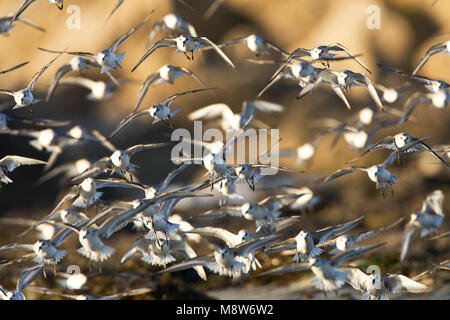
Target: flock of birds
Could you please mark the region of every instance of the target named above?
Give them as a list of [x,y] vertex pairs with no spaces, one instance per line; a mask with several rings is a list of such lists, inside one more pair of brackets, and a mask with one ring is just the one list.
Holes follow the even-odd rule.
[[[279,150],[278,157],[295,157],[298,165],[309,162],[316,152],[316,143],[324,136],[336,133],[336,141],[341,135],[353,150],[360,150],[361,154],[349,163],[357,160],[376,150],[387,149],[393,151],[382,163],[369,166],[352,166],[341,169],[325,178],[323,184],[353,172],[364,171],[381,192],[392,187],[400,179],[387,169],[398,159],[413,152],[430,152],[448,169],[449,146],[429,147],[425,139],[401,132],[374,143],[369,138],[380,129],[397,126],[409,120],[415,108],[420,105],[431,105],[437,108],[447,107],[450,99],[449,85],[443,81],[417,75],[424,64],[435,54],[450,54],[450,41],[431,46],[412,73],[383,66],[386,70],[398,73],[406,81],[400,88],[388,88],[371,81],[367,75],[349,70],[335,71],[328,65],[332,61],[352,59],[369,73],[369,69],[360,59],[341,44],[322,45],[309,49],[299,48],[290,53],[256,34],[220,44],[198,35],[194,27],[178,15],[171,13],[154,23],[149,39],[150,44],[159,32],[167,36],[154,43],[130,71],[139,68],[156,49],[174,48],[191,61],[196,51],[214,50],[229,67],[236,69],[235,64],[222,50],[228,46],[245,45],[258,59],[246,59],[251,63],[280,65],[269,82],[255,100],[244,101],[241,113],[234,113],[227,104],[219,103],[200,108],[188,115],[189,120],[219,120],[220,129],[234,131],[233,139],[212,143],[188,141],[200,145],[206,150],[200,162],[209,178],[168,191],[174,178],[193,163],[194,158],[181,158],[178,166],[157,187],[139,183],[139,167],[131,162],[133,154],[167,146],[171,143],[138,144],[119,151],[110,141],[138,117],[151,117],[154,122],[173,129],[171,120],[179,110],[171,108],[172,103],[181,96],[213,90],[188,69],[166,64],[144,80],[132,112],[122,120],[108,138],[95,130],[89,131],[78,125],[64,131],[55,129],[71,126],[71,122],[17,116],[11,111],[0,114],[0,134],[30,137],[29,144],[40,152],[50,154],[47,161],[9,154],[0,160],[0,179],[3,185],[14,182],[6,175],[22,165],[44,165],[45,173],[37,183],[43,183],[60,175],[70,188],[49,214],[39,220],[4,218],[2,222],[28,226],[19,238],[31,231],[40,231],[35,243],[12,243],[0,247],[0,254],[12,251],[25,252],[12,259],[1,260],[0,269],[15,266],[31,259],[36,265],[25,270],[18,280],[16,289],[0,288],[0,296],[4,299],[25,299],[23,292],[25,288],[41,293],[76,299],[114,299],[151,292],[153,285],[107,296],[91,296],[80,292],[85,289],[90,274],[57,272],[69,252],[60,248],[70,236],[77,234],[80,247],[73,255],[80,255],[99,266],[117,251],[106,240],[130,224],[141,235],[121,259],[122,264],[136,257],[161,269],[152,276],[193,268],[201,279],[207,280],[206,269],[221,276],[236,278],[249,275],[262,266],[257,256],[281,251],[292,255],[292,264],[258,274],[258,277],[308,270],[315,275],[310,285],[321,291],[332,292],[348,285],[361,292],[361,299],[387,299],[389,295],[399,293],[421,293],[431,289],[418,280],[438,270],[450,270],[449,260],[443,261],[414,279],[401,274],[370,273],[347,262],[385,245],[360,246],[363,241],[400,225],[404,217],[391,225],[357,234],[350,233],[365,217],[316,230],[303,230],[300,216],[280,217],[285,208],[298,211],[312,208],[320,200],[306,187],[283,186],[259,202],[246,202],[239,206],[226,205],[229,198],[243,199],[235,185],[243,184],[254,190],[265,176],[263,169],[271,165],[250,163],[230,165],[225,160],[228,153],[251,126],[266,126],[254,116],[259,112],[281,112],[284,106],[259,99],[263,93],[283,78],[298,81],[300,89],[297,100],[314,92],[322,86],[331,88],[350,110],[350,105],[344,93],[355,86],[365,86],[376,107],[366,107],[343,123],[333,119],[320,119],[328,128],[320,133],[311,141],[297,148]],[[153,11],[137,25],[100,52],[83,52],[38,48],[56,57],[35,74],[26,88],[18,90],[1,89],[0,93],[13,96],[16,108],[31,108],[36,104],[49,101],[60,84],[78,85],[91,89],[87,99],[102,100],[112,95],[124,82],[115,78],[112,71],[120,67],[126,53],[117,53],[118,48],[142,26],[150,20]],[[444,219],[442,190],[436,190],[426,196],[421,209],[411,215],[405,227],[400,259],[404,262],[416,236],[433,240],[449,237],[449,232],[436,234]],[[192,77],[202,88],[172,95],[163,101],[139,111],[144,97],[151,87],[166,82],[171,84],[183,75]],[[186,218],[173,213],[178,203],[185,198],[211,197],[213,190],[223,195],[218,208]],[[54,167],[59,155],[71,146],[98,144],[109,150],[110,155],[92,162],[84,159]],[[40,76],[63,55],[73,56],[69,63],[59,67],[44,99],[36,99],[33,89]],[[227,215],[254,222],[254,231],[242,230],[235,234],[222,227],[214,226],[214,221]],[[9,33],[19,20],[42,31],[41,27],[21,17],[35,0],[27,0],[16,14],[0,19],[0,34]],[[122,188],[138,190],[142,195],[131,201],[103,201],[101,189]],[[52,266],[66,292],[30,285],[41,275],[47,277],[47,266]],[[109,77],[110,83],[66,74],[77,74],[94,67]],[[201,243],[213,244],[216,249],[206,255],[197,255],[193,247]],[[11,121],[35,126],[43,129],[9,129]],[[22,63],[0,72],[1,77],[28,64]],[[404,110],[392,106],[407,96]],[[59,8],[63,9],[63,0],[49,0]],[[139,277],[138,275],[117,273],[117,277]],[[278,58],[264,60],[259,57],[272,55]],[[285,172],[294,172],[287,168],[278,168]],[[108,17],[122,4],[121,0]]]

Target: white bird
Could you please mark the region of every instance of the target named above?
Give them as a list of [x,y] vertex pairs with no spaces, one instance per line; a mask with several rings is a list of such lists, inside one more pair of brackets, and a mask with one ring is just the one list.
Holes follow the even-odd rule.
[[258,277],[272,275],[282,274],[308,270],[312,271],[316,277],[310,283],[316,288],[323,291],[334,291],[342,287],[348,279],[348,274],[340,265],[347,261],[384,245],[385,243],[380,244],[364,248],[351,249],[346,252],[336,255],[328,259],[317,257],[313,257],[306,263],[297,263],[284,266],[258,274]]
[[[89,59],[84,58],[80,56],[76,56],[71,59],[69,63],[62,66],[58,69],[49,87],[45,101],[48,102],[52,96],[61,79],[69,72],[75,72],[79,73],[85,71],[91,67],[98,68],[103,67],[98,63]],[[116,86],[120,86],[120,82],[108,71],[106,73]],[[45,52],[56,53],[60,52],[45,49],[43,48],[37,48],[40,50]],[[92,88],[92,99],[99,95],[98,93],[97,96]],[[100,92],[100,88],[95,91]]]
[[47,51],[57,53],[66,53],[72,55],[84,57],[92,59],[101,66],[101,73],[104,73],[112,69],[115,69],[121,67],[121,63],[126,53],[127,52],[119,53],[115,53],[119,46],[126,40],[135,32],[149,19],[153,12],[153,11],[148,15],[147,15],[141,23],[132,28],[129,32],[113,42],[109,47],[95,54],[88,52],[73,52],[63,51],[45,50]]
[[[174,100],[180,96],[208,90],[210,90],[213,88],[207,88],[201,89],[193,90],[175,94],[171,96],[161,103],[156,104],[147,109],[143,111],[137,112],[139,111],[133,112],[123,119],[117,126],[111,134],[108,140],[112,139],[115,136],[126,127],[135,119],[142,116],[149,115],[153,118],[152,124],[156,123],[161,121],[171,127],[171,119],[174,115],[180,111],[180,109],[171,110],[170,106],[174,101]],[[166,120],[170,121],[167,124]]]
[[359,235],[353,236],[345,234],[341,235],[334,239],[332,239],[326,242],[321,244],[321,247],[325,247],[327,246],[334,245],[335,247],[333,250],[329,251],[329,254],[333,255],[353,249],[358,249],[361,247],[355,243],[360,242],[377,235],[382,232],[392,229],[405,219],[400,217],[397,221],[390,225],[385,227],[358,234]]
[[349,70],[338,71],[337,76],[338,82],[347,90],[354,86],[358,86],[363,85],[367,87],[369,93],[379,110],[383,111],[384,109],[383,105],[374,86],[368,77],[363,73],[356,73]]
[[[220,126],[225,131],[230,129],[234,130],[238,130],[257,112],[281,112],[285,109],[282,105],[262,100],[247,100],[242,103],[241,113],[235,114],[227,104],[220,103],[209,105],[192,112],[188,116],[188,120],[206,120],[218,118],[220,119]],[[264,127],[268,127],[265,124]]]
[[[158,241],[145,237],[141,237],[133,243],[133,244],[121,260],[122,265],[135,256],[141,256],[141,260],[152,265],[164,266],[176,260],[171,254],[179,254],[183,256],[187,259],[195,258],[197,255],[190,245],[186,242],[182,240],[166,240],[163,238]],[[201,279],[206,280],[206,274],[202,266],[196,266],[195,269]]]
[[365,217],[363,216],[347,223],[346,223],[325,228],[314,232],[310,232],[306,230],[301,230],[294,238],[294,239],[282,244],[273,246],[264,251],[270,253],[290,249],[296,249],[297,251],[292,260],[295,262],[307,262],[312,258],[320,255],[324,250],[317,246],[357,226],[362,220]]
[[34,97],[32,92],[34,88],[35,83],[39,78],[48,68],[60,55],[59,55],[42,68],[35,74],[30,82],[27,87],[27,88],[16,91],[13,91],[5,89],[0,89],[0,94],[6,94],[10,95],[14,97],[15,105],[13,109],[23,108],[38,103],[43,100]]
[[71,180],[72,183],[79,183],[87,178],[91,177],[95,177],[99,175],[104,172],[118,173],[124,177],[128,174],[133,174],[138,167],[130,162],[131,158],[135,153],[150,150],[156,148],[162,147],[168,145],[165,143],[155,143],[151,144],[141,144],[133,146],[123,150],[117,150],[113,152],[110,156],[104,157],[93,163],[91,166],[78,176]]
[[430,147],[422,140],[425,138],[418,139],[405,132],[401,132],[393,136],[388,136],[374,144],[365,150],[362,154],[355,158],[347,162],[348,163],[355,161],[368,154],[374,151],[381,149],[399,150],[407,145],[420,140],[418,144],[404,150],[405,153],[411,152],[415,152],[426,151],[430,152],[437,158],[445,165],[448,165],[446,161]]
[[439,89],[434,92],[423,93],[425,92],[416,92],[410,96],[406,102],[405,101],[404,114],[400,119],[398,123],[401,124],[405,123],[409,118],[417,106],[424,104],[428,105],[432,105],[438,109],[442,109],[447,107],[450,101],[450,89]]
[[[335,44],[317,46],[310,49],[299,48],[293,51],[289,56],[285,62],[289,62],[293,59],[296,59],[304,57],[311,57],[313,61],[327,61],[332,61],[348,59],[353,59],[359,64],[367,71],[371,74],[371,72],[363,62],[354,55],[346,48],[342,45],[338,43],[333,43]],[[347,57],[338,57],[330,51],[334,51],[345,52],[347,55]]]
[[182,18],[178,15],[173,13],[168,13],[170,14],[165,15],[162,19],[155,22],[149,35],[148,42],[152,41],[157,32],[161,31],[165,33],[169,36],[174,37],[180,36],[184,34],[188,34],[193,37],[197,37],[197,33],[194,27],[188,22]]
[[359,268],[353,267],[343,267],[342,270],[345,270],[348,274],[348,278],[347,282],[355,289],[364,293],[360,299],[363,300],[389,300],[387,293],[402,293],[406,292],[413,293],[421,293],[427,291],[428,287],[403,275],[397,274],[391,274],[381,275],[377,273],[373,273],[369,274]]
[[58,166],[47,172],[36,181],[34,185],[39,185],[59,175],[62,175],[59,184],[64,184],[68,181],[77,176],[78,176],[86,170],[91,167],[92,163],[88,160],[82,157],[81,159]]
[[[132,72],[151,54],[158,48],[167,47],[176,47],[179,49],[175,52],[179,53],[182,52],[190,60],[194,58],[193,52],[201,48],[209,46],[213,48],[230,67],[237,69],[233,63],[218,46],[206,37],[193,37],[189,35],[182,35],[176,38],[165,38],[158,41],[151,47],[137,63],[133,68]],[[191,58],[186,54],[191,52]]]
[[[236,247],[245,242],[253,239],[248,231],[244,229],[239,230],[238,234],[234,234],[225,229],[216,227],[197,227],[187,232],[192,233],[198,234],[202,236],[218,238],[224,242],[228,248],[232,248]],[[249,252],[251,253],[241,261],[247,265],[243,268],[243,273],[247,274],[250,270],[250,269],[255,270],[259,267],[261,269],[261,265],[257,258],[254,256],[253,252]]]
[[0,297],[4,300],[25,300],[25,296],[23,294],[23,290],[33,282],[35,281],[42,271],[43,267],[40,265],[38,265],[25,270],[22,274],[18,280],[17,285],[15,290],[9,291],[5,289],[0,286]]
[[247,202],[240,206],[225,206],[218,209],[213,209],[199,215],[194,216],[191,218],[208,219],[215,219],[224,217],[228,215],[236,217],[242,217],[248,220],[254,220],[257,227],[264,225],[278,218],[281,214],[281,208],[285,206],[289,205],[305,194],[301,193],[299,194],[275,195],[266,198],[258,202]]
[[[224,47],[233,45],[240,44],[246,45],[251,52],[253,52],[258,58],[262,54],[266,55],[270,54],[269,53],[268,49],[275,51],[279,53],[285,57],[289,56],[289,53],[279,47],[270,41],[265,39],[259,34],[251,34],[251,35],[244,37],[232,40],[218,45],[219,49]],[[206,48],[203,50],[207,50],[210,48]]]
[[57,282],[62,286],[67,289],[72,290],[85,290],[89,288],[85,285],[88,279],[88,277],[84,274],[80,272],[67,273],[63,273],[59,272],[56,275],[64,278],[62,279],[57,279]]
[[133,112],[137,111],[150,86],[151,86],[154,81],[156,85],[167,82],[173,84],[176,79],[184,75],[189,75],[200,84],[206,88],[206,84],[202,81],[191,71],[185,68],[175,66],[168,64],[166,64],[161,67],[155,72],[149,75],[144,81],[140,89],[136,103],[134,107]]
[[[4,252],[15,251],[20,250],[31,251],[33,256],[34,256],[33,261],[41,265],[53,265],[56,270],[56,265],[67,255],[67,251],[65,250],[56,249],[63,244],[72,233],[71,231],[66,229],[67,230],[61,230],[53,236],[53,238],[49,240],[39,240],[32,244],[12,244],[0,247],[0,253]],[[24,255],[25,258],[30,255]],[[54,221],[50,222],[53,223]]]
[[283,238],[290,235],[289,231],[284,233],[277,234],[260,239],[257,239],[245,242],[233,248],[225,247],[218,247],[213,253],[188,260],[171,266],[156,273],[157,275],[169,272],[174,272],[184,270],[192,267],[201,265],[207,268],[213,272],[223,276],[226,276],[235,278],[240,276],[246,268],[249,263],[245,260],[250,254],[254,255],[256,251],[272,242]]
[[80,77],[67,77],[59,81],[60,84],[75,85],[83,87],[89,90],[90,92],[86,97],[87,100],[92,101],[103,101],[110,98],[114,95],[115,90],[119,88],[122,84],[129,83],[129,80],[118,80],[119,85],[115,82],[96,81],[88,78]]
[[427,196],[423,203],[421,210],[411,214],[411,220],[406,224],[403,236],[403,240],[401,254],[400,258],[402,262],[406,260],[412,243],[419,231],[422,238],[436,231],[441,225],[444,219],[444,214],[442,210],[444,195],[441,190],[435,190]]
[[376,183],[376,189],[383,189],[396,183],[399,177],[392,174],[385,168],[390,165],[391,165],[398,156],[400,154],[409,148],[415,146],[423,140],[418,140],[408,144],[401,148],[391,153],[387,159],[381,164],[375,165],[369,167],[361,166],[354,166],[339,170],[324,179],[325,183],[347,174],[357,171],[357,170],[366,172],[371,180]]
[[436,44],[430,47],[422,58],[417,66],[412,73],[412,75],[415,75],[423,66],[429,59],[431,56],[439,53],[443,53],[447,55],[450,55],[450,41],[446,41],[446,42]]
[[100,198],[103,193],[98,191],[99,189],[112,187],[113,188],[138,188],[135,186],[130,184],[123,180],[115,179],[109,179],[105,180],[99,179],[94,179],[89,177],[81,182],[81,183],[74,186],[71,189],[60,201],[53,210],[50,215],[59,210],[63,205],[67,201],[72,201],[72,205],[79,207],[84,207],[87,212],[87,208],[97,202]]
[[13,155],[9,155],[0,159],[0,181],[6,184],[14,182],[5,174],[8,172],[12,172],[18,167],[24,165],[31,165],[46,164],[46,162],[40,160],[19,156]]

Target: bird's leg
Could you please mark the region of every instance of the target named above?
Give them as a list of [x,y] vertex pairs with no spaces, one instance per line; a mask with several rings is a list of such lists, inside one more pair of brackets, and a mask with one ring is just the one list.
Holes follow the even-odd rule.
[[53,269],[54,272],[55,277],[56,275],[56,263],[54,263],[53,265],[54,267],[54,271]]
[[195,51],[191,51],[191,60],[194,60],[194,53],[193,52]]
[[192,60],[191,59],[187,54],[185,51],[184,54],[188,60]]
[[89,269],[91,273],[93,269],[92,263],[92,260],[89,259]]
[[394,195],[394,191],[391,185],[391,194],[392,198]]
[[383,191],[381,190],[380,189],[381,196],[382,194],[383,199],[385,199],[385,196]]
[[43,268],[43,273],[45,279],[46,277],[45,265]]
[[99,267],[99,271],[101,274],[102,270],[102,264],[100,261],[98,267]]

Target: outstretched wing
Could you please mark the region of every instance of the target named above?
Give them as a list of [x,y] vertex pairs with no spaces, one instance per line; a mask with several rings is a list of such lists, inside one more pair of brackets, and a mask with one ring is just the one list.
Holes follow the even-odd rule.
[[149,55],[153,53],[156,49],[166,47],[172,47],[176,46],[176,40],[174,39],[170,39],[166,38],[158,41],[154,44],[153,45],[144,55],[136,64],[132,69],[131,71],[133,72]]
[[21,67],[29,63],[30,62],[25,62],[20,64],[19,64],[8,69],[1,71],[0,70],[0,74],[2,74],[12,71]]
[[346,48],[341,44],[337,43],[333,44],[328,46],[328,50],[337,51],[345,51],[348,55],[348,56],[352,58],[359,64],[367,71],[370,73],[372,73],[371,72],[365,64],[358,58],[354,55]]
[[205,37],[194,38],[199,43],[201,47],[206,46],[210,46],[224,59],[226,63],[234,69],[236,69],[236,68],[232,61],[226,55],[217,45],[207,38]]
[[352,167],[341,169],[332,174],[324,179],[325,182],[331,181],[342,176],[353,172],[356,170],[362,169],[366,169],[368,167],[360,166],[352,166]]
[[6,156],[0,160],[0,166],[5,168],[10,172],[17,168],[18,167],[24,165],[26,165],[47,164],[45,163],[47,162],[39,160],[25,157],[12,155],[7,155],[9,156]]
[[70,64],[67,64],[58,69],[58,70],[55,75],[54,79],[52,81],[48,90],[47,95],[45,101],[48,102],[52,96],[61,78],[66,74],[72,70],[72,68]]
[[445,51],[447,47],[445,43],[440,43],[435,45],[434,45],[428,49],[426,53],[422,58],[417,66],[412,73],[412,75],[415,75],[423,66],[429,59],[432,55]]
[[109,141],[126,127],[135,119],[142,116],[147,115],[150,113],[146,110],[144,111],[132,113],[122,120],[119,124],[114,130],[108,138]]
[[159,72],[155,72],[148,76],[142,84],[141,88],[140,89],[136,103],[132,112],[136,112],[139,108],[140,104],[141,104],[144,97],[148,90],[148,89],[153,82],[160,78],[160,74]]

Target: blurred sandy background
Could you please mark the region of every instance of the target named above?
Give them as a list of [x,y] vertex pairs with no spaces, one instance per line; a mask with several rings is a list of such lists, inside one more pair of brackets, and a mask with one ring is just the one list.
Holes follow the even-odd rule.
[[[276,67],[268,65],[253,65],[239,58],[255,58],[243,45],[224,49],[238,68],[236,73],[213,53],[205,53],[203,59],[197,54],[192,62],[168,48],[158,49],[132,74],[131,69],[145,51],[148,35],[154,22],[170,12],[175,12],[193,24],[199,35],[218,43],[257,32],[289,52],[299,47],[310,48],[317,45],[339,42],[355,53],[361,53],[363,62],[372,70],[371,79],[386,86],[399,86],[404,79],[378,69],[377,62],[411,72],[430,45],[448,40],[450,29],[450,2],[441,0],[382,1],[266,0],[225,0],[214,15],[206,21],[202,16],[212,1],[206,0],[184,0],[198,11],[192,12],[177,0],[127,0],[105,25],[104,21],[117,0],[93,0],[64,1],[65,10],[61,11],[41,0],[30,6],[23,16],[48,29],[43,33],[18,22],[8,36],[0,36],[0,70],[25,61],[31,62],[22,69],[0,76],[0,88],[16,90],[25,87],[35,72],[55,56],[41,51],[37,47],[48,49],[99,52],[138,23],[154,8],[151,20],[120,46],[117,52],[127,52],[121,68],[112,72],[116,77],[140,81],[166,63],[185,67],[191,70],[210,86],[219,88],[215,91],[217,98],[205,92],[177,99],[173,106],[182,110],[174,119],[174,126],[192,128],[186,117],[191,110],[214,103],[225,102],[235,111],[239,111],[243,100],[253,99],[268,81]],[[321,178],[344,166],[344,162],[358,155],[342,141],[331,150],[332,135],[319,141],[317,153],[311,165],[299,167],[307,172],[295,176],[298,186],[309,185],[322,197],[323,202],[315,212],[305,217],[305,224],[319,228],[331,223],[341,223],[365,214],[362,229],[381,227],[420,208],[426,193],[441,187],[445,193],[444,212],[450,211],[449,172],[437,164],[435,159],[426,155],[408,157],[405,165],[395,165],[391,171],[401,177],[395,188],[394,198],[388,193],[384,200],[364,174],[353,174],[320,188],[309,177]],[[346,94],[353,109],[349,112],[329,88],[322,87],[300,101],[294,100],[298,90],[295,82],[283,79],[263,95],[262,99],[283,104],[287,109],[283,114],[257,115],[260,119],[280,129],[281,148],[297,146],[310,140],[320,129],[312,125],[313,118],[328,117],[344,120],[372,102],[365,88],[354,88]],[[33,106],[33,112],[18,110],[15,114],[64,120],[69,119],[89,129],[97,129],[107,136],[119,121],[132,110],[141,84],[126,84],[118,90],[113,98],[103,102],[89,102],[84,98],[88,91],[79,87],[59,85],[51,102]],[[15,183],[4,187],[0,193],[0,216],[40,217],[48,213],[62,194],[56,185],[51,182],[36,188],[31,183],[40,176],[41,168],[19,168],[11,176]],[[449,144],[449,111],[420,106],[414,113],[415,120],[403,126],[379,131],[372,139],[377,141],[385,136],[405,131],[416,137],[428,136],[430,145]],[[402,267],[398,262],[401,236],[401,229],[383,238],[390,242],[384,252],[390,252],[388,271],[417,273],[428,267],[426,261],[440,261],[448,257],[448,238],[428,245],[418,240],[411,256],[411,265]],[[150,125],[151,120],[143,117],[127,129],[113,141],[118,148],[124,148],[134,144],[167,141],[170,133],[164,126]],[[173,165],[169,162],[170,148],[159,152],[135,155],[134,162],[141,166],[141,181],[150,184],[159,182]],[[181,77],[174,85],[166,84],[150,88],[141,108],[147,107],[177,92],[198,88],[198,84],[188,77]],[[1,155],[14,154],[46,159],[46,155],[28,147],[26,138],[2,136],[0,140]],[[449,57],[438,53],[420,71],[421,75],[449,81]],[[60,157],[58,164],[86,156],[95,159],[108,153],[91,145],[87,148],[72,148]],[[70,60],[72,56],[61,56],[38,81],[35,88],[36,96],[43,97],[57,68]],[[109,243],[123,246],[106,264],[115,269],[122,254],[134,240],[136,235],[113,236]],[[72,4],[81,8],[81,30],[70,30],[65,26],[70,14],[66,11]],[[370,15],[366,11],[372,4],[381,8],[381,29],[369,30],[365,24]],[[0,12],[3,17],[17,10],[22,1],[4,0],[0,2]],[[14,235],[17,229],[1,226],[0,244],[15,242]],[[350,61],[330,63],[334,70],[348,68],[356,72],[364,71],[357,63]],[[381,161],[388,153],[380,151],[357,163],[366,166]],[[204,174],[201,169],[192,168],[179,181]],[[94,70],[83,74],[91,78],[109,80]],[[204,291],[215,284],[209,282],[193,284]],[[230,279],[216,282],[218,287],[229,285]],[[11,102],[11,97],[1,95],[0,103]],[[145,271],[146,266],[136,259],[135,265]],[[283,160],[281,165],[294,166],[294,162]],[[443,224],[441,231],[448,231],[448,219]],[[72,248],[79,247],[73,236]],[[86,260],[75,253],[72,258]],[[243,281],[242,288],[253,285]],[[119,267],[127,271],[130,265]],[[159,33],[153,41],[162,37]]]

